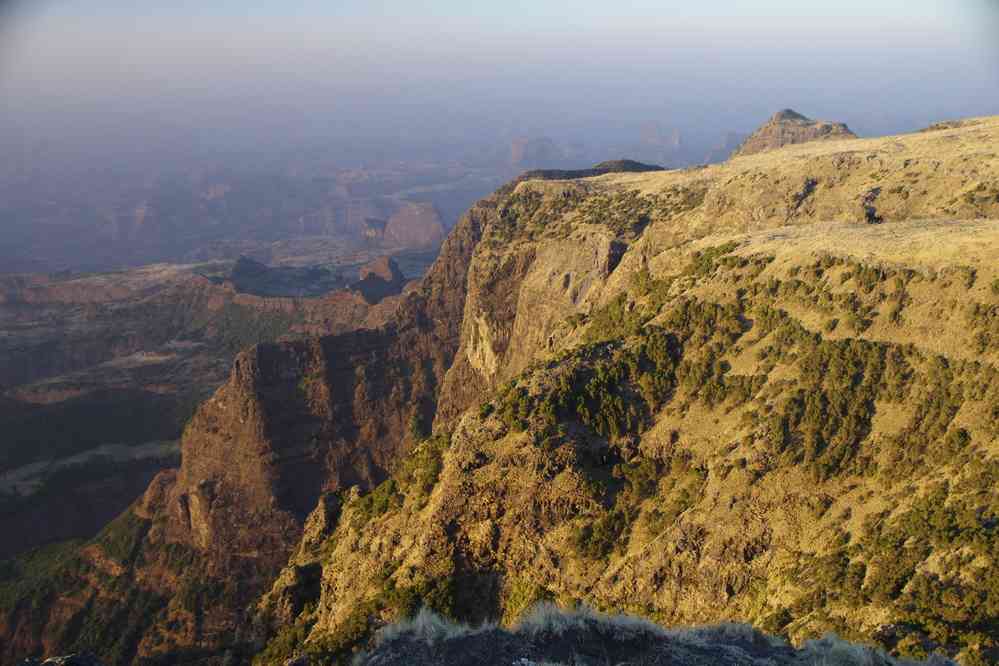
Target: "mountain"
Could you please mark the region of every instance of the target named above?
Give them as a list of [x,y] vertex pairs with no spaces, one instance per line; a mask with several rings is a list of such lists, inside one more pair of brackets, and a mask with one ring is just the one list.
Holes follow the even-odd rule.
[[348,290],[346,279],[324,268],[271,267],[244,258],[232,265],[159,265],[119,273],[76,276],[28,275],[0,277],[0,424],[4,432],[0,463],[0,531],[6,535],[0,544],[1,558],[53,541],[91,537],[139,496],[157,472],[177,464],[177,441],[198,404],[224,382],[234,356],[244,347],[284,337],[302,337],[380,325],[399,302],[405,279],[388,257],[361,268],[362,276],[388,271],[390,280],[369,277],[358,291]]
[[384,232],[384,239],[390,247],[401,247],[418,248],[431,246],[436,247],[442,242],[445,236],[445,228],[439,212],[432,203],[406,203],[388,219]]
[[369,304],[376,304],[389,297],[399,294],[403,289],[406,283],[405,277],[394,260],[390,257],[384,257],[364,265],[359,272],[359,280],[351,285],[352,289],[360,293]]
[[375,250],[385,253],[438,246],[447,230],[470,204],[493,189],[507,177],[508,163],[474,166],[428,160],[389,163],[350,169],[336,166],[336,158],[302,165],[291,155],[266,164],[251,163],[211,167],[192,164],[183,172],[138,169],[31,171],[18,177],[0,176],[0,274],[31,271],[48,273],[63,270],[104,272],[158,263],[195,263],[237,260],[241,255],[277,265],[289,243],[305,244],[310,264],[338,263],[345,254]]
[[531,172],[476,204],[450,233],[435,264],[382,328],[258,346],[238,354],[228,380],[197,412],[183,433],[181,467],[158,475],[142,498],[91,542],[48,549],[6,563],[0,588],[2,658],[93,649],[110,663],[282,663],[305,652],[325,662],[347,658],[379,628],[426,606],[465,623],[496,620],[509,627],[538,600],[629,613],[671,626],[739,620],[802,644],[829,631],[909,657],[940,651],[966,665],[996,662],[999,618],[999,509],[992,490],[999,479],[999,269],[999,156],[999,118],[983,118],[928,132],[878,139],[810,142],[695,170],[662,171],[628,163],[581,172]]
[[855,139],[856,135],[844,124],[825,121],[814,121],[790,109],[786,109],[777,113],[745,140],[732,155],[732,157],[751,155],[779,148],[788,145],[804,143],[812,141],[828,141],[850,139]]

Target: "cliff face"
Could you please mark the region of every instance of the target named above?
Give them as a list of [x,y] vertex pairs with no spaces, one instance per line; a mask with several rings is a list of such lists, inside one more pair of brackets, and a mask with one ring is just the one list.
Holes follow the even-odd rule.
[[[182,438],[183,461],[180,470],[164,472],[153,481],[143,500],[121,519],[137,527],[129,535],[127,552],[112,561],[131,600],[136,595],[156,599],[154,616],[143,619],[142,630],[129,638],[117,660],[183,648],[231,643],[242,618],[240,610],[264,589],[295,548],[305,515],[314,507],[323,491],[335,491],[356,483],[365,488],[384,477],[386,467],[433,421],[439,385],[457,350],[468,263],[484,221],[495,213],[496,197],[471,210],[449,237],[420,288],[408,294],[385,327],[304,341],[261,345],[237,356],[229,380],[195,413]],[[105,566],[105,547],[97,546],[73,559],[81,569],[72,592],[59,593],[76,612],[56,612],[59,602],[49,601],[49,612],[41,616],[10,615],[0,629],[6,658],[39,646],[75,645],[81,639],[72,627],[93,622],[110,622],[115,594],[103,584],[89,585],[83,582]],[[188,589],[187,602],[176,601]]]
[[363,266],[359,272],[359,280],[351,285],[352,289],[360,293],[366,302],[376,304],[386,298],[401,293],[407,281],[395,261],[389,257],[383,257]]
[[[40,545],[73,538],[88,538],[132,503],[158,471],[176,464],[175,452],[145,451],[176,440],[196,407],[225,381],[237,351],[261,341],[322,335],[384,324],[400,301],[401,280],[376,282],[379,291],[370,298],[343,289],[314,298],[268,297],[237,291],[231,281],[220,284],[197,274],[197,266],[154,266],[121,273],[78,276],[10,276],[0,279],[0,326],[6,333],[0,341],[0,424],[5,443],[0,452],[0,534],[0,557],[9,557]],[[255,267],[245,260],[236,272],[243,277]],[[106,460],[108,445],[117,449],[114,462]]]
[[[910,656],[938,649],[971,665],[996,656],[992,582],[999,571],[990,487],[996,477],[999,339],[994,332],[999,236],[999,215],[999,162],[980,148],[999,138],[999,123],[992,118],[941,134],[802,146],[696,171],[608,175],[589,180],[519,181],[500,204],[471,260],[458,353],[444,380],[435,435],[403,458],[390,479],[369,494],[343,493],[334,513],[325,505],[259,609],[279,631],[261,660],[278,664],[292,630],[310,637],[295,649],[329,656],[364,635],[362,628],[411,612],[422,603],[470,622],[497,618],[510,623],[535,600],[585,601],[601,609],[630,612],[671,624],[744,620],[799,641],[833,631]],[[873,188],[881,188],[885,225],[865,225],[863,200]],[[937,599],[944,589],[972,600],[955,610]]]
[[[914,654],[925,645],[990,656],[990,644],[960,636],[961,626],[987,637],[991,613],[962,607],[960,622],[911,610],[931,605],[932,573],[956,591],[990,599],[991,589],[945,575],[961,555],[937,533],[906,535],[905,528],[923,520],[939,483],[952,481],[954,515],[932,517],[945,531],[964,521],[982,543],[993,544],[991,504],[980,491],[992,481],[992,462],[956,474],[950,461],[990,461],[995,450],[995,272],[999,210],[999,161],[984,147],[999,141],[999,120],[985,119],[951,130],[881,140],[813,143],[694,170],[530,174],[476,205],[449,236],[435,265],[383,329],[256,348],[239,356],[228,383],[201,408],[184,435],[182,469],[159,476],[127,521],[135,538],[123,539],[120,525],[83,553],[80,578],[114,570],[124,583],[50,591],[34,614],[20,601],[0,628],[18,646],[73,647],[96,610],[125,594],[133,605],[146,593],[158,600],[135,626],[134,643],[117,661],[193,648],[253,651],[269,636],[262,663],[283,663],[288,649],[342,657],[377,625],[428,604],[465,620],[512,619],[537,599],[577,600],[671,622],[748,620],[800,640],[832,628]],[[932,547],[907,549],[901,570],[889,560],[909,537]],[[991,545],[976,560],[984,582],[994,574]],[[870,204],[886,224],[864,225]],[[256,617],[241,622],[238,609],[250,606]]]
[[732,157],[745,156],[776,149],[788,145],[817,141],[853,139],[858,138],[845,124],[812,120],[794,111],[787,109],[777,113],[747,139],[732,153]]

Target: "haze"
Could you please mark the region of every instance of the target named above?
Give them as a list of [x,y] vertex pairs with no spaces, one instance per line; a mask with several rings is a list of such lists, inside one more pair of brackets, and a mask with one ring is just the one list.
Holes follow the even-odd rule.
[[979,1],[838,2],[833,10],[798,2],[494,2],[341,0],[337,2],[205,2],[135,3],[103,0],[47,0],[9,5],[3,19],[0,77],[4,139],[46,142],[50,153],[71,147],[81,155],[105,159],[182,160],[227,151],[259,153],[323,146],[348,164],[423,155],[468,157],[517,136],[546,136],[587,146],[586,157],[614,157],[650,123],[682,131],[685,140],[710,145],[729,131],[748,132],[777,108],[792,107],[810,115],[847,122],[860,135],[912,130],[938,119],[994,113],[999,109],[996,4]]

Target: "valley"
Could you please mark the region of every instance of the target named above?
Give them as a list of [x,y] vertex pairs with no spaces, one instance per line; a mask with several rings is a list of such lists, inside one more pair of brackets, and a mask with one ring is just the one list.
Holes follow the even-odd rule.
[[[239,261],[189,265],[160,264],[124,271],[86,275],[17,275],[0,277],[0,440],[0,527],[8,536],[0,549],[0,557],[8,557],[40,545],[69,538],[89,538],[140,495],[156,473],[178,463],[181,431],[196,409],[226,378],[233,358],[242,348],[266,341],[332,333],[382,324],[397,304],[407,281],[390,258],[331,268],[270,267],[242,257]],[[419,261],[408,264],[421,271]]]

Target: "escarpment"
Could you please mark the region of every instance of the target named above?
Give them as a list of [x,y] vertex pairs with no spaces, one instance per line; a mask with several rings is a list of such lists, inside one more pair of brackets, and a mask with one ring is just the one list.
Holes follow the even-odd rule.
[[[964,158],[999,137],[999,122],[989,118],[931,143],[917,135],[842,144],[808,144],[701,170],[516,183],[471,259],[459,351],[444,381],[436,432],[402,460],[390,479],[369,493],[340,494],[335,516],[307,535],[258,611],[276,622],[262,664],[307,652],[322,660],[346,655],[387,618],[404,617],[424,605],[465,621],[513,621],[535,601],[585,602],[603,610],[638,614],[670,625],[744,620],[799,642],[831,631],[908,656],[938,651],[972,665],[996,656],[992,580],[999,570],[999,546],[986,489],[994,482],[999,430],[994,310],[999,306],[999,277],[993,260],[999,244],[999,214],[999,159],[987,152],[969,169]],[[886,224],[867,225],[862,203],[875,186],[882,188]],[[943,590],[969,600],[958,609],[937,602]]]
[[[407,295],[386,328],[256,348],[239,355],[228,384],[201,408],[185,433],[183,467],[158,478],[138,505],[74,560],[69,590],[38,587],[38,614],[21,595],[0,628],[21,650],[44,643],[47,653],[65,653],[94,639],[80,630],[117,602],[139,618],[112,663],[191,650],[280,662],[306,652],[325,660],[346,658],[381,625],[429,606],[465,621],[512,620],[537,600],[577,601],[670,623],[746,621],[798,641],[832,630],[906,654],[939,649],[964,659],[993,656],[991,581],[998,561],[989,488],[995,477],[999,280],[994,263],[999,240],[999,120],[983,119],[950,129],[883,139],[805,143],[697,170],[530,174],[476,205],[452,233],[422,285]],[[932,610],[938,589],[987,601],[946,614]],[[869,205],[884,223],[867,225]],[[952,576],[962,561],[975,575]],[[969,538],[945,545],[954,529]]]

